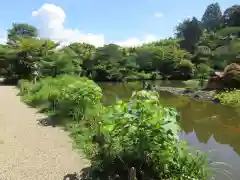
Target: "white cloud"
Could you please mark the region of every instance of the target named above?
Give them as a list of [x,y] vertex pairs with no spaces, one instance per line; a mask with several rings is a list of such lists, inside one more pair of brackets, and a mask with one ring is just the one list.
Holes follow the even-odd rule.
[[146,35],[143,39],[140,39],[135,37],[127,39],[127,40],[113,42],[116,44],[120,46],[126,47],[137,46],[141,45],[145,43],[148,43],[161,39],[153,35],[149,34],[150,35]]
[[49,38],[55,41],[61,42],[65,45],[69,44],[73,42],[83,42],[95,45],[96,46],[102,46],[104,43],[104,35],[98,34],[86,33],[82,32],[78,29],[64,28],[64,24],[66,17],[64,10],[60,7],[53,4],[49,4],[45,3],[41,8],[37,10],[32,12],[32,15],[37,21],[38,26],[40,34],[43,37]]
[[7,40],[7,31],[0,31],[0,44],[6,44]]
[[154,17],[158,18],[162,18],[164,16],[163,13],[159,12],[155,12],[154,15]]
[[[50,39],[62,43],[62,45],[67,45],[73,42],[83,42],[87,43],[92,44],[98,47],[104,45],[104,35],[100,34],[85,33],[78,29],[66,28],[64,25],[66,19],[66,15],[64,11],[61,7],[51,4],[46,3],[41,6],[38,10],[32,12],[32,16],[33,16],[41,37]],[[132,46],[138,46],[144,43],[148,43],[160,39],[160,38],[150,34],[148,34],[142,38],[132,37],[128,39],[121,41],[113,41],[111,43],[119,44],[118,45],[127,47]],[[0,31],[0,43],[6,43],[7,39],[7,31]],[[161,16],[158,12],[156,16]]]

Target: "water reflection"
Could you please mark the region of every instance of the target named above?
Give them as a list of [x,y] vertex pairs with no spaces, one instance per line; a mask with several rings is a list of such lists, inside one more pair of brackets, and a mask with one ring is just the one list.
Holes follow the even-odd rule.
[[[201,143],[196,135],[195,131],[194,131],[190,133],[183,133],[179,136],[183,139],[187,140],[188,144],[195,149],[197,149],[203,151],[208,152],[208,157],[211,161],[216,162],[220,162],[220,163],[216,163],[212,165],[212,166],[214,170],[214,175],[216,179],[217,180],[226,180],[231,178],[233,180],[238,180],[239,178],[240,172],[240,168],[239,166],[240,162],[240,158],[238,154],[234,151],[232,147],[227,144],[221,144],[217,142],[216,141],[213,135],[211,136],[210,137],[206,143]],[[228,177],[222,173],[228,174]],[[222,163],[223,161],[225,164]]]
[[[240,109],[236,109],[219,104],[215,104],[208,102],[195,101],[186,97],[173,95],[167,92],[160,92],[161,101],[165,106],[174,107],[180,112],[181,118],[180,124],[183,131],[180,137],[188,141],[190,146],[195,148],[209,153],[209,158],[214,161],[225,162],[233,166],[230,169],[222,165],[218,167],[217,171],[223,172],[224,170],[228,170],[234,174],[229,176],[234,180],[239,179],[240,173]],[[116,101],[116,97],[125,100],[129,98],[134,90],[140,90],[142,87],[140,82],[136,82],[132,83],[115,83],[111,84],[107,83],[99,84],[103,89],[105,97],[104,102],[107,104],[111,104]],[[171,82],[167,83],[160,82],[162,85],[178,87],[183,87],[182,83]],[[227,177],[217,173],[217,180],[223,180],[228,179]]]

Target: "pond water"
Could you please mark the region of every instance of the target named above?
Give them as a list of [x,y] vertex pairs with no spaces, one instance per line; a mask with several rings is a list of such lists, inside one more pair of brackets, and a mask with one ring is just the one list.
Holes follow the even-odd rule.
[[[167,92],[160,92],[160,100],[165,106],[177,108],[181,116],[181,120],[180,124],[183,131],[180,135],[180,137],[188,142],[191,147],[195,148],[208,153],[209,159],[214,162],[220,162],[213,165],[215,175],[217,180],[225,180],[230,179],[235,180],[239,180],[240,174],[240,109],[237,109],[219,104],[214,104],[210,102],[197,101],[183,96],[177,96]],[[104,103],[108,104],[112,104],[118,99],[127,100],[131,95],[133,91],[142,89],[142,82],[131,82],[129,83],[99,83],[99,84],[103,90],[104,96]],[[174,87],[184,87],[184,83],[179,81],[155,81],[154,84],[163,86]],[[221,174],[225,172],[225,175]],[[229,165],[222,164],[224,163]]]

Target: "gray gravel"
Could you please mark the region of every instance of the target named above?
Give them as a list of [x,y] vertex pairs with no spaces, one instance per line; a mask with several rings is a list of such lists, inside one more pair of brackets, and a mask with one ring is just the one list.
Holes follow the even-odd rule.
[[62,180],[65,175],[69,173],[79,172],[84,167],[88,166],[89,162],[81,157],[78,153],[72,150],[72,144],[68,134],[59,128],[47,127],[39,126],[37,120],[45,117],[43,114],[39,114],[36,109],[30,108],[19,100],[21,98],[15,95],[19,92],[15,87],[7,86],[0,86],[0,180]]

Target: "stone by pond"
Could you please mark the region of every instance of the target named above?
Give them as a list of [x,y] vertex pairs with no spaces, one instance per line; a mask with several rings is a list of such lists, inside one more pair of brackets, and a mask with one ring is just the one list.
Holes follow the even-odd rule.
[[[205,101],[197,100],[188,96],[177,95],[183,93],[182,91],[185,87],[184,83],[180,81],[169,81],[167,82],[157,81],[153,84],[157,87],[170,87],[167,89],[160,89],[160,99],[163,105],[177,108],[181,116],[181,120],[180,124],[182,128],[182,132],[180,133],[180,137],[188,142],[191,147],[207,152],[210,160],[214,162],[223,162],[230,165],[225,165],[222,163],[213,163],[212,166],[218,170],[214,173],[217,180],[223,180],[230,179],[220,173],[226,170],[233,174],[228,176],[230,176],[232,180],[238,180],[240,175],[240,109],[236,109],[219,104],[215,104],[209,101]],[[127,100],[131,95],[133,90],[142,90],[142,82],[132,82],[130,83],[99,83],[103,90],[105,99],[103,101],[107,104],[111,104],[118,99]],[[171,92],[173,88],[175,92]]]
[[210,91],[196,90],[192,90],[184,88],[165,87],[156,87],[156,90],[159,91],[166,91],[176,95],[182,95],[199,100],[210,101],[214,101],[214,95],[215,91]]
[[143,88],[148,90],[152,90],[161,91],[169,92],[175,95],[180,95],[187,96],[194,99],[199,100],[210,101],[216,103],[220,103],[220,101],[218,99],[214,98],[215,90],[196,90],[184,87],[176,87],[164,86],[157,84],[153,84],[144,82],[143,84]]

